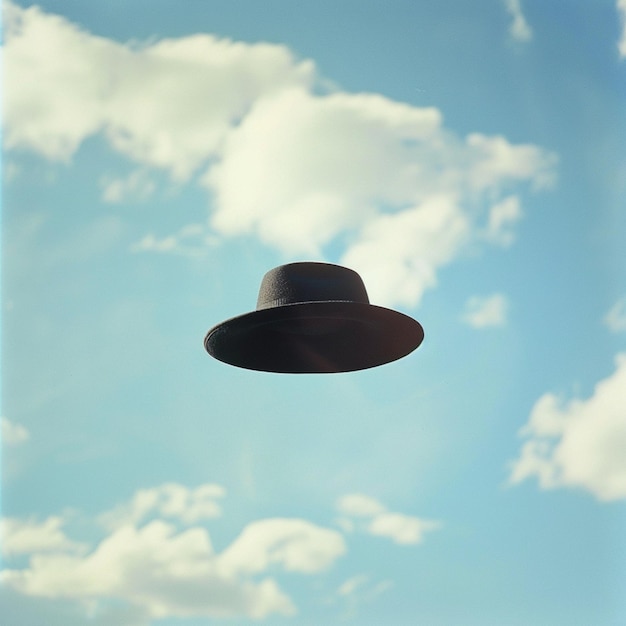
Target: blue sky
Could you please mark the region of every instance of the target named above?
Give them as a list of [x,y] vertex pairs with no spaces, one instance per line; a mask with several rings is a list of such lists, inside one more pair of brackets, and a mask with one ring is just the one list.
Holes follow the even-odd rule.
[[[2,395],[2,623],[117,626],[234,624],[617,625],[626,622],[626,263],[626,5],[623,0],[571,1],[285,2],[78,1],[3,2]],[[338,375],[278,375],[235,369],[210,358],[201,346],[205,332],[218,322],[254,309],[261,277],[269,268],[298,259],[345,264],[361,273],[373,303],[403,311],[423,323],[424,345],[406,358],[372,370]]]

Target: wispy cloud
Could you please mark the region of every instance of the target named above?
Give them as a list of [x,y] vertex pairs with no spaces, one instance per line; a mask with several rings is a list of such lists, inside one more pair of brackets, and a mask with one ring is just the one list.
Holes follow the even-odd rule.
[[389,538],[396,544],[409,545],[421,543],[426,532],[440,528],[441,522],[425,519],[390,511],[376,499],[362,494],[349,494],[340,498],[337,503],[337,510],[343,517],[339,521],[340,526],[346,527],[344,519],[348,519],[354,528],[371,535]]
[[350,578],[345,581],[341,584],[337,590],[337,594],[341,596],[351,596],[368,581],[368,576],[364,575],[358,575]]
[[386,512],[386,508],[377,499],[361,494],[356,493],[343,496],[338,500],[337,507],[339,512],[344,515],[351,517],[366,518],[373,517],[379,514]]
[[371,580],[370,576],[363,574],[358,574],[347,579],[337,588],[336,595],[338,600],[343,603],[344,607],[343,619],[354,619],[363,606],[370,603],[382,594],[393,587],[393,582],[390,580],[384,580],[376,582]]
[[510,36],[516,41],[521,42],[527,42],[531,40],[533,36],[532,30],[525,17],[522,9],[521,0],[504,0],[506,9],[510,16],[511,20],[509,31]]
[[608,311],[603,320],[609,330],[615,333],[626,331],[626,295],[617,301]]
[[462,317],[463,321],[474,328],[481,329],[506,325],[507,321],[508,302],[506,298],[503,294],[498,293],[488,296],[472,296],[467,300]]
[[521,207],[519,198],[515,196],[509,196],[492,206],[489,211],[487,226],[485,230],[485,236],[488,241],[506,248],[511,245],[515,238],[515,226],[522,217],[523,213]]
[[[225,238],[250,234],[289,257],[327,258],[351,266],[362,274],[374,303],[417,306],[426,291],[436,286],[439,269],[459,259],[468,245],[510,245],[521,211],[518,193],[524,188],[539,189],[553,182],[557,157],[535,145],[510,143],[505,137],[472,133],[462,138],[445,126],[441,111],[433,107],[414,107],[373,93],[356,94],[328,89],[311,61],[297,59],[286,46],[235,42],[205,34],[130,47],[86,32],[61,17],[52,16],[35,7],[23,9],[11,4],[7,14],[5,56],[7,95],[4,105],[6,147],[32,150],[51,160],[69,160],[87,137],[100,133],[112,148],[141,167],[126,178],[101,180],[105,200],[112,202],[153,193],[153,174],[160,169],[179,184],[193,180],[206,189],[209,202],[208,224],[215,235]],[[179,234],[158,238],[148,233],[133,249],[177,253],[186,249]],[[42,100],[44,93],[48,106],[34,110],[26,104]],[[20,80],[28,70],[30,81]]]
[[597,384],[592,395],[586,399],[563,400],[551,393],[545,394],[535,403],[528,422],[520,432],[525,440],[518,459],[511,466],[510,482],[514,484],[535,476],[542,488],[575,487],[585,489],[603,501],[626,499],[626,383],[626,354],[619,354],[616,358],[616,370]]
[[150,197],[156,189],[156,185],[154,181],[145,169],[138,169],[133,171],[126,177],[119,177],[103,176],[100,182],[102,189],[102,197],[105,202],[112,203],[120,203],[130,201],[143,201]]
[[1,435],[0,439],[4,445],[18,445],[30,440],[30,433],[27,428],[20,424],[14,422],[3,416],[0,419]]
[[617,0],[616,7],[617,12],[620,25],[620,37],[618,41],[618,49],[619,55],[621,59],[626,59],[626,0]]
[[178,232],[162,237],[158,237],[152,233],[146,234],[138,241],[132,244],[130,248],[132,252],[147,252],[171,254],[195,258],[204,256],[210,247],[218,243],[218,237],[211,232],[207,225],[198,223],[193,223],[183,226]]
[[107,527],[114,528],[128,524],[137,525],[154,516],[179,520],[186,524],[193,524],[203,520],[219,517],[222,512],[220,502],[226,494],[225,489],[220,485],[209,483],[192,488],[176,483],[166,483],[158,487],[137,491],[129,503],[123,504],[113,510],[102,515],[100,519]]

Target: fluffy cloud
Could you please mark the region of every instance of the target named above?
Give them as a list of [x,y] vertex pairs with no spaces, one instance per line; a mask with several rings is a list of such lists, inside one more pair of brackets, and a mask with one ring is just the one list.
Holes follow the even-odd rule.
[[362,531],[375,536],[386,537],[398,544],[408,545],[421,543],[426,532],[437,529],[441,526],[440,522],[388,511],[386,507],[377,500],[362,494],[348,494],[339,499],[337,503],[337,510],[343,517],[337,521],[345,529],[356,527]]
[[417,305],[426,289],[434,287],[437,282],[436,271],[455,257],[469,239],[470,227],[468,220],[453,198],[444,196],[432,196],[416,207],[393,214],[383,214],[375,216],[364,225],[357,241],[350,245],[340,261],[345,265],[354,268],[364,277],[372,302],[391,305],[398,303],[407,306]]
[[166,483],[158,487],[139,490],[135,494],[130,502],[102,515],[99,519],[108,527],[114,527],[129,524],[136,525],[144,521],[152,515],[179,520],[186,524],[192,524],[205,519],[215,518],[221,516],[221,509],[219,501],[225,494],[224,488],[216,484],[208,483],[192,489],[176,483]]
[[465,310],[462,316],[463,321],[474,328],[480,329],[505,325],[507,320],[507,315],[508,303],[506,297],[500,293],[484,297],[474,296],[469,298],[465,305]]
[[18,554],[24,554],[50,552],[80,551],[84,548],[83,544],[72,541],[66,536],[62,529],[65,522],[62,517],[52,516],[41,522],[30,520],[23,521],[16,518],[4,518],[0,520],[0,530],[1,548],[3,556]]
[[[185,179],[203,162],[215,154],[229,129],[260,95],[294,84],[307,84],[313,79],[314,67],[310,62],[297,62],[285,46],[265,44],[250,45],[204,35],[165,40],[143,46],[124,45],[86,32],[61,17],[45,13],[35,6],[25,10],[9,2],[5,4],[5,90],[4,111],[6,148],[29,148],[51,159],[68,160],[85,138],[98,132],[104,133],[113,147],[139,163],[166,169],[177,179]],[[21,80],[26,73],[30,80]]]
[[[69,159],[86,137],[100,132],[114,149],[142,166],[126,178],[102,178],[104,200],[112,202],[145,197],[155,189],[150,170],[158,167],[180,182],[197,172],[210,200],[209,226],[220,237],[252,235],[289,257],[332,258],[361,272],[374,303],[416,306],[426,290],[435,286],[439,269],[459,258],[469,244],[508,245],[513,241],[515,224],[521,215],[520,186],[538,190],[553,180],[556,157],[533,145],[514,145],[504,137],[472,133],[463,138],[445,128],[440,110],[412,106],[375,94],[325,90],[312,62],[296,60],[287,47],[267,44],[246,44],[204,35],[159,41],[142,46],[125,45],[89,34],[60,17],[8,4],[6,34],[5,147],[33,150],[51,159]],[[161,239],[149,234],[132,248],[136,251],[180,252],[186,250],[181,233]],[[201,247],[207,240],[194,239]],[[19,80],[27,72],[30,81]]]
[[10,445],[18,445],[27,441],[30,439],[30,433],[24,426],[13,422],[6,417],[2,416],[0,419],[1,430],[0,431],[0,439],[3,444]]
[[[288,572],[312,575],[331,567],[346,551],[344,540],[339,532],[300,519],[272,518],[251,522],[223,552],[216,552],[206,528],[199,526],[183,529],[161,517],[190,521],[214,516],[218,512],[206,504],[223,491],[215,485],[206,485],[195,491],[171,484],[159,488],[138,492],[128,505],[101,517],[116,520],[117,526],[92,549],[76,552],[75,547],[60,530],[61,520],[55,517],[39,525],[12,519],[4,522],[11,552],[31,554],[27,567],[3,570],[0,579],[6,587],[25,595],[78,601],[93,612],[106,612],[113,605],[125,604],[154,619],[173,617],[244,617],[259,619],[272,614],[290,615],[296,611],[295,605],[268,573]],[[160,516],[144,524],[140,523],[151,512]]]
[[257,573],[267,570],[271,565],[278,564],[287,571],[312,574],[328,568],[337,558],[345,553],[345,546],[342,536],[333,530],[322,528],[305,520],[276,518],[257,521],[247,526],[238,538],[222,555],[219,563],[229,572]]
[[520,432],[525,440],[518,459],[513,463],[510,477],[511,483],[518,483],[535,475],[541,488],[576,487],[585,489],[603,501],[626,499],[626,382],[626,354],[619,354],[616,358],[616,371],[597,384],[591,397],[585,400],[575,399],[565,401],[550,393],[543,395],[534,405],[528,422]]
[[341,262],[361,272],[374,302],[415,306],[426,289],[435,286],[437,270],[457,258],[469,242],[480,238],[481,229],[489,232],[486,241],[512,240],[511,227],[520,215],[519,200],[509,197],[485,216],[485,198],[496,198],[514,185],[526,182],[538,187],[549,183],[554,158],[532,145],[512,145],[504,137],[489,137],[476,133],[462,139],[443,128],[441,113],[434,108],[416,108],[373,94],[336,93],[319,96],[302,89],[290,89],[260,100],[225,142],[221,160],[209,170],[203,180],[212,191],[217,205],[210,222],[222,235],[252,234],[289,255],[324,256],[324,248],[341,237],[344,241]]
[[505,0],[505,6],[512,20],[509,29],[509,33],[513,39],[519,42],[527,42],[532,39],[533,33],[523,13],[520,0]]
[[222,574],[206,529],[194,528],[177,534],[173,526],[157,519],[141,528],[129,526],[122,527],[103,540],[95,550],[85,557],[56,553],[34,555],[27,570],[5,570],[2,574],[3,583],[20,592],[28,595],[89,601],[104,599],[123,600],[145,609],[153,617],[204,615],[217,617],[241,614],[259,618],[274,612],[289,614],[295,609],[271,578],[260,582],[244,581]]
[[617,0],[616,7],[618,13],[620,24],[621,31],[620,34],[620,38],[618,42],[618,50],[619,54],[622,59],[626,58],[626,0]]
[[206,181],[217,194],[217,208],[212,221],[217,230],[226,234],[254,232],[268,243],[297,253],[316,254],[321,247],[340,232],[358,225],[369,215],[376,214],[376,202],[409,203],[414,197],[415,178],[420,176],[412,162],[409,140],[424,143],[436,138],[441,116],[433,109],[419,109],[396,103],[377,95],[336,93],[325,96],[316,96],[304,90],[287,90],[259,102],[231,135],[225,145],[221,162],[208,172]]
[[626,331],[626,295],[617,301],[609,310],[603,320],[609,330],[616,333]]

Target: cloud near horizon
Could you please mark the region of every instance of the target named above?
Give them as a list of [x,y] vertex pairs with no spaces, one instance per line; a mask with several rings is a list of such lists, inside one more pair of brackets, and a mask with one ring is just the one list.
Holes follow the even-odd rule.
[[[339,261],[362,273],[373,303],[417,307],[425,291],[436,286],[438,270],[460,258],[468,246],[510,245],[521,210],[520,193],[549,186],[555,177],[556,156],[532,144],[511,144],[505,137],[471,133],[463,138],[444,126],[442,112],[433,107],[415,107],[372,93],[351,93],[329,88],[311,60],[299,60],[285,45],[236,42],[207,34],[129,45],[92,35],[59,16],[47,14],[36,6],[24,9],[7,2],[5,60],[5,148],[32,151],[52,161],[70,162],[85,139],[100,133],[113,149],[135,165],[126,179],[104,174],[100,181],[104,201],[142,200],[159,188],[153,177],[160,171],[179,185],[189,181],[206,189],[208,205],[207,231],[192,241],[201,247],[214,237],[253,236],[288,258]],[[180,253],[189,238],[176,235],[162,240],[148,234],[132,248],[137,251]],[[19,80],[28,71],[30,81]]]
[[626,387],[626,352],[615,357],[615,371],[606,378],[598,382],[591,396],[586,400],[578,399],[564,400],[551,393],[544,394],[534,405],[527,423],[519,433],[525,440],[518,459],[511,465],[510,482],[515,485],[531,477],[536,477],[542,489],[553,489],[563,487],[580,488],[592,493],[599,501],[611,501],[626,499]]
[[[372,536],[384,537],[401,546],[421,544],[425,534],[440,527],[440,523],[390,511],[375,499],[363,494],[348,494],[338,500],[337,509],[343,517],[343,533],[301,518],[275,517],[254,520],[247,524],[236,537],[219,551],[214,548],[210,532],[202,523],[219,517],[222,511],[214,501],[225,496],[224,488],[211,482],[192,488],[175,483],[167,483],[153,488],[138,490],[129,500],[91,519],[76,511],[42,520],[2,518],[4,568],[0,572],[0,581],[6,590],[22,595],[74,603],[89,610],[90,616],[107,615],[114,606],[138,615],[146,622],[173,617],[238,618],[260,619],[273,615],[289,616],[297,613],[297,606],[279,582],[290,575],[321,576],[349,554],[345,536],[356,530]],[[391,580],[370,583],[358,596],[370,601],[393,585]],[[102,538],[89,544],[71,539],[72,532],[84,533],[91,526]],[[354,581],[341,587],[338,596],[353,596],[357,586]]]
[[[253,521],[220,553],[214,549],[209,532],[204,526],[180,527],[180,523],[186,524],[217,516],[220,512],[212,508],[212,498],[224,496],[223,488],[214,484],[202,485],[195,489],[169,483],[156,488],[138,491],[129,502],[99,516],[98,522],[108,521],[109,532],[93,547],[72,541],[62,529],[70,523],[61,516],[53,516],[42,522],[12,518],[3,520],[5,568],[0,572],[0,580],[5,587],[24,595],[53,599],[72,600],[96,613],[105,612],[115,603],[129,605],[151,620],[172,617],[244,617],[259,619],[272,614],[292,615],[298,609],[274,578],[283,574],[317,575],[330,568],[347,550],[342,533],[298,518],[269,518]],[[11,566],[10,555],[29,555],[28,565],[21,567]]]

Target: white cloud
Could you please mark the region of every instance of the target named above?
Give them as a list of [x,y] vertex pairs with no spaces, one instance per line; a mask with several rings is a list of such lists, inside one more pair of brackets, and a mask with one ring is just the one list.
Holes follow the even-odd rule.
[[220,563],[228,572],[253,574],[267,570],[272,564],[279,564],[287,571],[311,574],[327,569],[336,559],[344,554],[346,550],[342,535],[333,530],[320,527],[305,520],[276,518],[262,520],[251,523],[221,556]]
[[358,589],[363,587],[368,581],[369,577],[365,575],[357,575],[348,579],[338,587],[337,594],[341,596],[346,596],[353,595]]
[[398,544],[417,544],[422,542],[424,534],[429,531],[439,528],[440,523],[398,513],[387,512],[374,516],[367,528],[369,533],[376,536],[386,537],[391,539]]
[[393,214],[381,214],[370,219],[363,227],[357,240],[349,246],[341,260],[342,264],[356,269],[363,276],[371,300],[378,304],[414,306],[419,303],[425,291],[437,285],[437,269],[453,260],[470,237],[470,226],[467,218],[452,197],[432,196],[416,207]]
[[117,178],[108,176],[104,176],[100,181],[102,188],[102,197],[105,202],[112,203],[121,203],[127,201],[140,201],[145,200],[154,193],[156,186],[155,182],[144,169],[138,169],[131,172],[126,178]]
[[30,439],[30,433],[23,425],[15,423],[3,416],[0,419],[1,430],[0,432],[2,444],[10,445],[18,445],[27,441]]
[[3,556],[19,554],[50,552],[80,551],[84,548],[83,544],[72,541],[66,536],[62,529],[65,522],[62,517],[52,516],[41,522],[30,520],[22,520],[15,518],[1,518],[0,523],[0,545]]
[[[514,240],[514,227],[521,214],[517,188],[541,189],[553,180],[556,157],[533,145],[514,145],[503,137],[472,133],[462,138],[445,128],[440,110],[403,104],[377,94],[323,93],[312,61],[297,61],[284,45],[244,44],[203,34],[133,47],[88,34],[62,18],[46,14],[36,7],[22,9],[12,5],[7,17],[5,131],[6,148],[31,149],[51,159],[69,159],[87,136],[102,132],[113,148],[140,164],[143,169],[124,180],[102,180],[105,200],[116,201],[153,192],[148,168],[161,168],[180,181],[188,180],[194,172],[205,170],[198,182],[206,188],[211,208],[208,224],[223,238],[249,234],[290,257],[326,258],[332,244],[333,256],[361,273],[374,303],[416,306],[426,290],[437,285],[437,271],[458,259],[470,243],[508,245]],[[163,238],[148,234],[132,249],[177,253],[189,252],[180,233]],[[211,244],[197,237],[198,247]]]
[[[341,236],[345,242],[341,262],[361,272],[373,302],[415,306],[427,288],[435,286],[438,269],[456,259],[472,239],[479,239],[485,198],[496,198],[507,189],[524,181],[538,187],[548,184],[555,159],[534,146],[510,144],[504,137],[488,137],[475,133],[462,140],[443,128],[441,114],[436,109],[407,106],[374,94],[335,93],[319,97],[301,89],[284,91],[259,101],[226,140],[221,160],[207,172],[204,181],[214,193],[216,208],[210,224],[222,235],[252,234],[289,255],[323,256],[325,247]],[[492,238],[512,240],[511,228],[520,210],[511,199],[491,215]]]
[[217,237],[209,231],[208,227],[204,224],[196,223],[192,223],[184,226],[176,233],[159,238],[152,233],[148,233],[138,241],[131,245],[131,252],[151,252],[175,254],[190,257],[202,257],[206,254],[210,246],[215,246],[218,242]]
[[626,59],[626,0],[617,0],[616,7],[620,24],[620,38],[618,42],[618,49],[619,55],[621,59]]
[[[5,2],[5,96],[4,107],[6,147],[33,149],[50,159],[68,160],[86,137],[103,131],[114,147],[139,163],[166,169],[177,179],[186,179],[202,163],[215,154],[231,125],[244,115],[252,102],[261,95],[288,85],[309,83],[315,74],[311,62],[297,62],[285,46],[266,44],[245,44],[205,35],[164,40],[143,46],[124,45],[86,32],[61,17],[45,13],[36,6],[25,9]],[[21,79],[27,73],[29,81]]]
[[141,528],[126,526],[120,528],[103,540],[95,550],[85,557],[55,553],[33,555],[28,568],[20,570],[3,570],[1,579],[4,584],[26,595],[71,599],[87,602],[102,600],[122,600],[144,609],[154,618],[198,616],[223,617],[241,615],[259,619],[274,612],[289,614],[294,610],[292,603],[280,590],[274,580],[268,578],[260,581],[242,580],[222,574],[206,529],[193,528],[177,534],[173,525],[156,520]]
[[509,33],[513,39],[519,42],[527,42],[532,39],[533,33],[523,13],[520,0],[505,0],[505,6],[512,20],[509,29]]
[[320,574],[347,551],[342,535],[335,530],[322,527],[305,520],[289,518],[270,518],[251,522],[222,552],[215,552],[208,530],[200,525],[181,530],[175,522],[191,523],[214,517],[220,513],[214,501],[223,495],[223,489],[211,483],[192,490],[171,482],[159,488],[138,491],[128,505],[120,506],[98,519],[109,523],[110,532],[94,547],[89,549],[68,539],[61,529],[62,518],[54,517],[40,523],[10,519],[3,521],[6,554],[30,554],[29,563],[21,568],[6,567],[0,574],[0,581],[8,588],[26,595],[75,601],[88,609],[90,615],[106,612],[111,605],[130,607],[153,619],[195,617],[225,618],[232,617],[263,618],[273,614],[292,615],[297,608],[272,575],[295,573],[306,575]]
[[536,475],[541,488],[548,489],[563,487],[577,487],[587,490],[603,501],[626,499],[626,382],[626,354],[619,354],[616,358],[616,371],[597,384],[592,395],[586,400],[574,399],[565,401],[550,393],[543,395],[534,405],[528,422],[520,433],[526,440],[522,447],[519,457],[512,465],[510,480],[514,484]]
[[472,296],[467,300],[462,318],[464,322],[473,327],[478,329],[482,329],[490,327],[505,326],[507,319],[508,302],[505,295],[496,293],[486,297]]
[[356,618],[359,611],[365,604],[370,603],[383,593],[393,587],[393,582],[389,580],[385,580],[377,582],[372,582],[369,576],[364,574],[358,574],[346,580],[337,588],[336,593],[337,600],[344,605],[343,619],[347,620],[351,620]]
[[418,173],[411,172],[411,149],[404,141],[426,142],[436,137],[441,115],[434,109],[419,109],[393,102],[378,95],[337,93],[319,97],[299,88],[285,91],[260,101],[226,140],[221,162],[208,172],[206,181],[216,193],[218,207],[212,221],[217,230],[227,235],[254,231],[264,241],[290,252],[314,254],[341,231],[355,227],[376,211],[375,202],[409,203],[414,195],[413,179]]
[[337,508],[340,513],[344,515],[358,517],[371,517],[386,511],[386,508],[377,500],[369,496],[361,494],[348,494],[340,498],[337,503]]
[[222,513],[219,501],[225,496],[225,489],[219,485],[211,483],[204,484],[192,489],[176,483],[166,483],[158,487],[137,491],[130,502],[120,506],[100,517],[101,522],[107,527],[112,528],[129,524],[138,525],[150,517],[156,515],[161,517],[179,520],[186,524],[193,524],[202,520],[219,517]]
[[612,332],[616,333],[626,331],[626,295],[617,301],[609,310],[603,320],[605,324]]
[[520,220],[523,214],[520,204],[519,198],[515,196],[509,196],[491,207],[489,214],[485,236],[488,241],[503,247],[509,247],[513,242],[515,237],[514,228],[515,224]]
[[[25,9],[6,1],[3,5],[4,13],[5,43],[3,52],[5,90],[4,95],[5,147],[28,147],[50,158],[67,159],[86,136],[95,132],[102,126],[102,113],[97,94],[102,91],[107,78],[93,70],[107,53],[115,49],[115,45],[103,39],[90,36],[59,17],[43,14],[37,6]],[[23,75],[29,75],[29,80],[23,80]]]
[[[426,532],[440,528],[440,522],[388,511],[386,507],[374,498],[361,494],[349,494],[340,498],[337,502],[337,510],[343,515],[347,516],[347,520],[362,531],[375,536],[386,537],[398,544],[406,545],[421,543]],[[340,526],[345,523],[343,517],[340,521]]]

